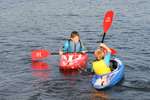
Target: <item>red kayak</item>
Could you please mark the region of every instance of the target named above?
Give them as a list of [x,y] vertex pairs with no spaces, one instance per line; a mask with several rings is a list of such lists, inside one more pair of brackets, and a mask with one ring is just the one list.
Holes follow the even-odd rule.
[[65,70],[75,70],[85,68],[87,64],[88,58],[88,54],[84,53],[85,54],[77,53],[67,53],[60,56],[60,69]]

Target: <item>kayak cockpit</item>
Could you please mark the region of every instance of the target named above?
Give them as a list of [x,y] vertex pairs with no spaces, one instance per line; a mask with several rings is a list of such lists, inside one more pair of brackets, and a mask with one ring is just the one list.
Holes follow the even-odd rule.
[[118,67],[118,64],[116,60],[111,60],[110,62],[110,66],[109,66],[112,72],[113,71]]

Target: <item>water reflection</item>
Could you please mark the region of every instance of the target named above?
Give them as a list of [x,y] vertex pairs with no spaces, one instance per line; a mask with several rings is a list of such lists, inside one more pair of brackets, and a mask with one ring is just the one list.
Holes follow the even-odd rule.
[[48,80],[49,77],[51,72],[50,73],[51,69],[50,67],[46,62],[32,61],[32,67],[31,65],[32,69],[32,76],[43,80]]
[[65,76],[75,76],[79,74],[80,72],[77,70],[69,70],[65,71],[67,70],[60,70],[62,69],[59,70],[62,75]]
[[94,90],[93,92],[92,90],[91,100],[109,100],[109,97],[105,91],[100,91]]
[[64,70],[59,70],[60,72],[64,77],[63,79],[68,83],[69,83],[69,86],[73,87],[78,83],[78,79],[77,76],[80,72],[77,70],[66,70],[68,71]]
[[34,71],[32,72],[32,76],[33,76],[42,80],[48,80],[48,79],[50,75],[49,76],[50,72],[48,71]]
[[38,71],[43,70],[48,70],[49,69],[49,65],[47,63],[38,61],[32,61],[32,70],[40,70]]

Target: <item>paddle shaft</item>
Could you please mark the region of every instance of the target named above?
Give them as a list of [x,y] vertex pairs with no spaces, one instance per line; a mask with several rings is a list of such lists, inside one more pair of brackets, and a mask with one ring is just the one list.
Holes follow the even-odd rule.
[[[51,55],[59,55],[59,53],[57,52],[51,52]],[[94,51],[89,51],[86,53],[94,53]],[[79,53],[81,52],[76,52]]]
[[104,41],[106,33],[104,31],[103,37],[101,43],[104,43]]

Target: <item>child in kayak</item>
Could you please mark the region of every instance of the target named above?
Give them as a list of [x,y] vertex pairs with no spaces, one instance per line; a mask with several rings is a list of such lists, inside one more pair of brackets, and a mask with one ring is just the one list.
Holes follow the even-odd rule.
[[85,53],[86,52],[85,48],[82,43],[80,39],[79,33],[77,31],[73,31],[70,36],[70,39],[66,40],[63,47],[59,52],[60,56],[61,55],[64,53],[69,53],[78,52]]
[[[103,43],[101,43],[100,46],[102,48],[97,49],[94,53],[94,54],[96,58],[96,59],[93,63],[93,69],[95,73],[95,74],[100,75],[106,74],[111,72],[110,68],[109,67],[111,55],[111,51],[110,48]],[[106,50],[106,54],[105,55],[104,48]]]
[[[107,77],[105,77],[105,74],[112,72],[111,71],[110,67],[109,69],[111,54],[111,50],[108,46],[103,43],[101,43],[100,46],[102,48],[97,49],[94,53],[94,54],[96,58],[96,59],[92,64],[93,70],[96,75],[102,75],[103,76],[104,74],[104,77],[102,77],[101,82],[104,82],[101,84],[106,84],[107,82]],[[106,50],[106,53],[103,51]]]

